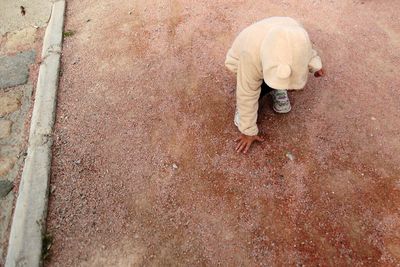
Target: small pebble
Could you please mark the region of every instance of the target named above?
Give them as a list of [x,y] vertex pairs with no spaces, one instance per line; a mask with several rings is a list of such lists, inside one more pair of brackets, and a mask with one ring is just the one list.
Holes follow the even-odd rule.
[[287,158],[292,161],[296,158],[294,156],[291,152],[287,152],[286,155]]
[[173,169],[178,169],[178,167],[174,162],[172,165]]

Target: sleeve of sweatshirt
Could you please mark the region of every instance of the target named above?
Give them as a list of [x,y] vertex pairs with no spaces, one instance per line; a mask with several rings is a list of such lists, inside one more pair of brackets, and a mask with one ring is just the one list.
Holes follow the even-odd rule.
[[312,53],[312,55],[309,64],[309,71],[312,73],[314,73],[322,69],[322,63],[321,59],[318,55],[316,51],[313,48]]
[[232,48],[228,51],[225,62],[225,65],[231,72],[236,73],[237,73],[238,64],[239,60],[237,56],[235,56],[235,54]]
[[258,129],[257,124],[258,100],[260,95],[261,87],[261,81],[257,77],[257,70],[253,63],[251,59],[251,55],[245,53],[241,53],[237,71],[237,90],[236,94],[237,102],[237,107],[239,115],[239,131],[244,134],[249,136],[253,136],[258,134]]

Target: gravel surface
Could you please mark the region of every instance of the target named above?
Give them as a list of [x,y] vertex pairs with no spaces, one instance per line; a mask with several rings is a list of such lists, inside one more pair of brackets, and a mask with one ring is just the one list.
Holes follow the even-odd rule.
[[[400,263],[400,131],[399,102],[400,23],[398,17],[400,1],[340,0],[269,1],[119,0],[91,0],[85,1],[69,0],[66,29],[75,33],[65,39],[57,116],[48,224],[48,231],[54,239],[46,266],[177,266],[223,265],[228,266],[395,266]],[[239,135],[233,123],[235,77],[224,68],[225,54],[237,34],[250,23],[274,15],[291,16],[303,22],[323,59],[328,75],[322,79],[311,79],[304,91],[290,93],[293,110],[287,115],[274,114],[268,101],[260,112],[259,126],[267,140],[254,146],[247,156],[234,153],[234,139]]]

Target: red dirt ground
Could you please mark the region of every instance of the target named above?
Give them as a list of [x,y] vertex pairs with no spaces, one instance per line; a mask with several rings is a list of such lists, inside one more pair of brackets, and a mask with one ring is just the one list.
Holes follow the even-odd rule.
[[[398,74],[400,58],[400,1],[345,0],[337,1],[307,0],[302,1],[260,0],[247,1],[141,0],[137,1],[69,0],[66,29],[76,31],[74,35],[65,39],[57,116],[48,222],[48,232],[55,237],[46,266],[206,266],[397,266],[400,262],[400,79]],[[305,90],[290,94],[294,110],[286,115],[275,115],[267,104],[261,111],[259,126],[268,141],[254,146],[248,155],[235,154],[233,141],[239,133],[233,124],[235,77],[224,68],[225,53],[238,33],[249,24],[263,18],[277,15],[291,16],[303,22],[321,54],[328,74],[324,79],[310,79]],[[296,157],[292,162],[285,155],[289,151]]]

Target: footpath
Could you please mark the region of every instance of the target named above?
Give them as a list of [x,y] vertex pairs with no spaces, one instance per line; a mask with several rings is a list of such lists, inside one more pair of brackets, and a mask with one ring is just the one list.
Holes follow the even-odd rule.
[[33,105],[33,94],[36,82],[42,41],[45,29],[51,13],[52,2],[40,0],[22,1],[2,0],[0,4],[0,265],[3,266],[7,247],[13,208],[18,190],[18,184],[26,155],[28,130],[30,122],[30,111]]

